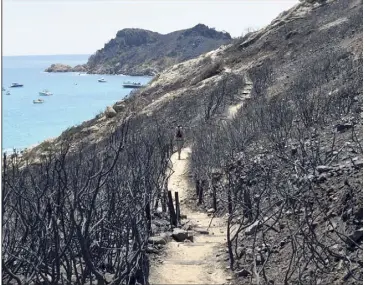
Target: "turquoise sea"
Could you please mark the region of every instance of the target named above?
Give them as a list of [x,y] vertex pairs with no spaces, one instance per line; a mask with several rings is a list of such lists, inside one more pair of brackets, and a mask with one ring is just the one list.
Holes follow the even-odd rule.
[[[48,138],[58,136],[67,128],[93,118],[96,115],[105,110],[106,106],[110,105],[128,95],[131,90],[121,87],[124,81],[147,83],[153,78],[149,77],[135,77],[120,75],[91,75],[75,73],[47,73],[43,71],[53,63],[61,63],[73,65],[86,63],[89,55],[53,55],[51,56],[8,56],[2,57],[2,86],[7,90],[2,92],[2,151],[8,151],[14,148],[21,149],[39,143]],[[39,92],[47,88],[54,95],[50,96],[39,96]],[[14,81],[25,85],[19,88],[8,88]],[[41,98],[45,100],[44,104],[33,104],[33,100]],[[103,77],[107,83],[99,83],[98,79]],[[10,95],[6,95],[6,91],[10,91]]]

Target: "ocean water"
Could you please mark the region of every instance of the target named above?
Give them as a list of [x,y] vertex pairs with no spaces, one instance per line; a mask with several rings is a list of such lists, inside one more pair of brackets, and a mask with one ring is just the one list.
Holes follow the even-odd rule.
[[[2,73],[2,86],[7,90],[2,92],[2,151],[8,151],[13,148],[20,149],[39,143],[48,138],[58,136],[67,128],[81,123],[94,117],[101,112],[105,110],[106,106],[111,105],[117,101],[122,99],[130,93],[132,89],[123,88],[122,83],[127,80],[146,84],[153,78],[149,77],[135,77],[120,75],[91,75],[75,73],[47,73],[43,71],[53,63],[64,63],[72,66],[86,62],[89,55],[59,55],[57,56],[20,56],[2,57],[3,68]],[[54,95],[50,96],[39,96],[39,92],[47,88]],[[8,88],[14,81],[25,85],[19,88]],[[44,104],[33,104],[33,99],[44,99]],[[96,80],[103,77],[107,83],[100,83]],[[11,95],[6,95],[6,91],[10,91]]]

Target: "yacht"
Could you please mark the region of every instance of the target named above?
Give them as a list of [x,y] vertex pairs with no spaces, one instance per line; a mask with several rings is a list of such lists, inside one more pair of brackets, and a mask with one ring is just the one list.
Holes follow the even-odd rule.
[[37,100],[33,100],[34,105],[35,104],[44,103],[44,100],[42,99],[35,99]]
[[11,87],[10,85],[11,88],[16,87],[23,87],[23,84],[16,83],[12,83]]
[[102,79],[98,79],[98,82],[104,83],[107,82],[104,78],[100,78]]
[[40,96],[49,96],[54,95],[46,89],[40,92],[39,93]]
[[127,81],[129,82],[124,82],[123,85],[124,88],[140,88],[145,86],[140,83],[132,82]]

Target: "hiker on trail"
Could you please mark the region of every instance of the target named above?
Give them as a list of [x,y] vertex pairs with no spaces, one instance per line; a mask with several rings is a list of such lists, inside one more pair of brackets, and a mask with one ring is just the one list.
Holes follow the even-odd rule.
[[178,158],[180,161],[181,151],[183,147],[184,141],[183,131],[182,133],[182,127],[179,125],[177,128],[176,134],[175,137],[178,153]]

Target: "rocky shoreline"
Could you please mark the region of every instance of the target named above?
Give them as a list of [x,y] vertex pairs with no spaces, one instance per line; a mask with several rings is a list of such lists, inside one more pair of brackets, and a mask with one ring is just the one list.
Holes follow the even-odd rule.
[[159,72],[159,68],[155,66],[149,66],[143,67],[139,66],[128,68],[123,69],[117,72],[116,72],[109,68],[100,65],[97,69],[92,69],[88,68],[87,64],[81,65],[77,65],[73,67],[69,65],[58,63],[56,63],[45,69],[45,72],[54,73],[78,72],[90,74],[108,74],[112,75],[127,74],[131,76],[156,76]]

